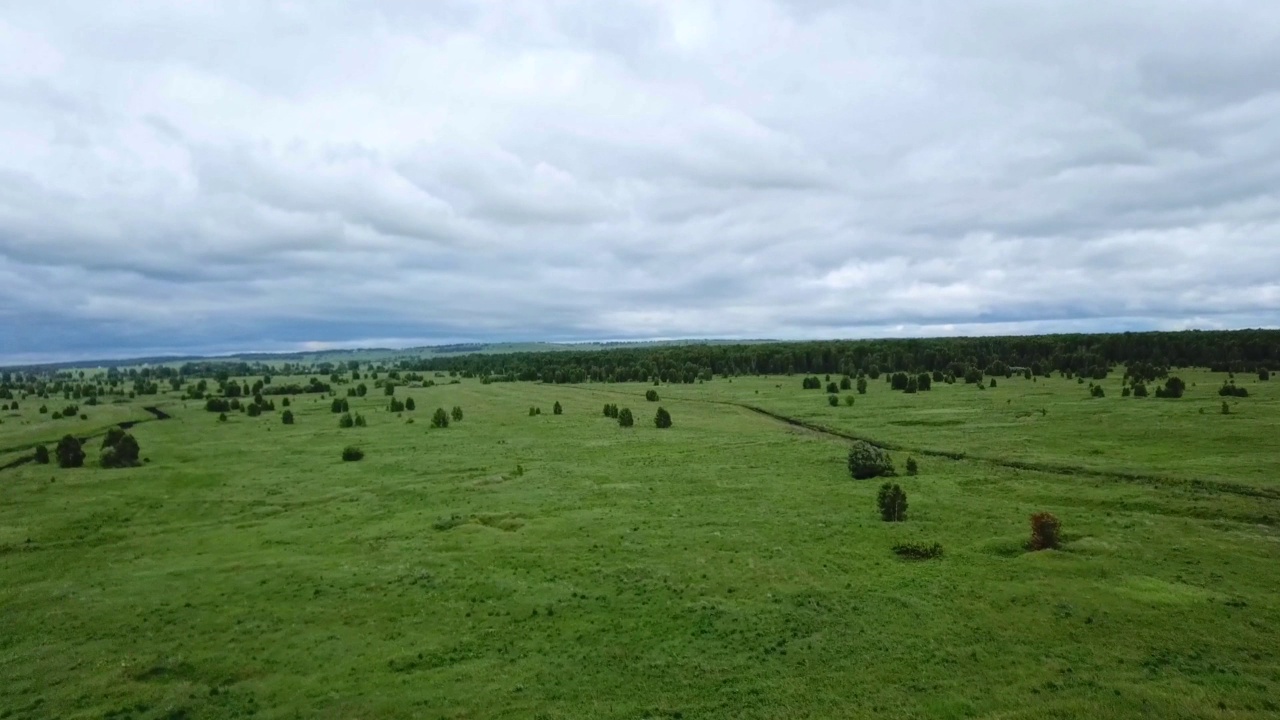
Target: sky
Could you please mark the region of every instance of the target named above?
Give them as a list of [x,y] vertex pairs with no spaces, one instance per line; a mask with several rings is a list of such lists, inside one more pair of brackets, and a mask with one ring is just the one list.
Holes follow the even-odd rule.
[[461,342],[667,338],[828,338],[1279,326],[1280,306],[1280,4],[1267,0],[1089,2],[1005,0],[740,0],[329,2],[25,2],[0,0],[0,362]]

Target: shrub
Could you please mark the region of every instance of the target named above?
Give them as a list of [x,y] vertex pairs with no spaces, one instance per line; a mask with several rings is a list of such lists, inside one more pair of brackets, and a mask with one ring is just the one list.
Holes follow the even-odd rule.
[[348,446],[342,450],[342,460],[348,462],[353,462],[362,460],[364,456],[363,450],[355,446]]
[[821,380],[815,376],[811,376],[809,377],[805,377],[802,381],[802,389],[821,389]]
[[895,372],[890,379],[892,389],[898,391],[905,391],[908,387],[908,375],[904,372]]
[[35,447],[34,460],[35,463],[44,465],[50,463],[50,454],[46,446],[42,445],[38,445]]
[[992,377],[989,382],[989,387],[993,388],[997,387],[997,382],[996,378]]
[[922,543],[898,543],[893,546],[893,552],[899,556],[911,560],[924,560],[937,558],[942,556],[943,549],[940,543],[935,542],[927,545]]
[[849,450],[847,462],[851,476],[856,479],[867,479],[885,475],[895,475],[895,470],[890,457],[883,449],[863,441],[855,441]]
[[556,401],[553,406],[553,415],[560,415],[564,412],[561,404],[559,401]]
[[1131,389],[1127,386],[1122,386],[1122,397],[1129,397],[1131,394]]
[[914,476],[918,474],[918,464],[914,457],[908,457],[905,466],[907,474],[911,476]]
[[339,425],[340,428],[350,428],[354,427],[354,420],[352,416],[349,412],[345,412],[340,416]]
[[839,391],[839,386],[834,382],[829,382],[826,387],[826,392],[830,394],[837,394]]
[[844,396],[844,401],[845,405],[849,406],[853,406],[855,403],[855,397],[850,394]]
[[282,415],[282,420],[283,424],[288,425],[294,425],[294,416],[291,410],[285,410]]
[[618,414],[618,422],[621,427],[632,427],[634,424],[633,414],[629,408],[622,408]]
[[1221,406],[1221,414],[1226,415],[1231,413],[1229,405],[1227,401],[1222,401]]
[[437,408],[433,415],[431,422],[431,427],[436,428],[448,428],[450,420],[448,413],[442,408]]
[[41,414],[48,414],[48,410],[47,406],[42,404],[37,411]]
[[1053,514],[1046,512],[1040,512],[1030,516],[1031,536],[1027,547],[1032,551],[1059,548],[1061,524],[1059,520]]
[[282,399],[282,407],[290,407],[291,403],[291,400],[287,397],[286,397]]
[[[453,421],[458,422],[462,421],[463,417],[463,409],[459,406],[454,406],[451,412],[451,416]],[[538,409],[537,414],[540,414],[540,409]]]
[[259,405],[255,404],[251,404],[247,406],[247,415],[250,417],[258,417],[261,413],[261,409]]
[[1134,384],[1132,390],[1133,397],[1149,397],[1149,392],[1147,386],[1143,383],[1139,382]]
[[1248,392],[1246,388],[1236,386],[1233,380],[1228,382],[1225,382],[1218,392],[1219,396],[1232,397],[1248,397]]
[[219,414],[218,421],[221,422],[225,422],[227,421],[227,417],[225,412],[223,412]]
[[1260,368],[1258,372],[1258,377],[1260,381],[1269,381],[1270,375],[1269,370],[1265,368]]
[[1095,398],[1100,398],[1105,397],[1105,393],[1101,385],[1093,385],[1090,391],[1091,396]]
[[606,403],[603,409],[603,415],[606,417],[613,417],[613,410],[614,406],[610,404]]
[[880,488],[877,497],[877,503],[882,519],[887,522],[900,522],[904,520],[907,507],[907,499],[906,494],[899,485],[885,482]]
[[839,397],[836,395],[827,395],[827,401],[830,406],[835,407],[839,405]]
[[865,377],[859,377],[856,384],[856,389],[859,394],[866,394],[867,390],[867,381]]
[[1156,398],[1165,398],[1176,399],[1182,397],[1186,387],[1185,382],[1175,376],[1171,376],[1166,379],[1164,387],[1156,387]]
[[645,397],[646,401],[655,402],[659,401],[659,397],[658,393],[654,390],[650,389],[651,390],[646,391]]
[[104,439],[102,452],[100,458],[100,464],[105,468],[118,468],[135,466],[139,464],[140,449],[136,440],[132,435],[119,428],[111,428]]
[[852,380],[847,375],[841,379],[839,387],[842,390],[848,390],[852,389]]
[[921,392],[930,391],[933,380],[928,373],[920,373],[916,378],[917,389]]
[[331,412],[337,414],[349,412],[349,402],[344,398],[334,398],[331,403]]
[[404,403],[396,398],[393,397],[390,401],[388,406],[389,412],[395,413],[404,412],[405,407]]
[[656,412],[654,422],[656,427],[660,429],[670,428],[672,425],[671,415],[663,407],[659,407]]
[[416,410],[416,403],[412,397],[408,397],[404,402],[403,406],[405,410],[410,411]]
[[54,450],[60,467],[65,468],[74,468],[83,466],[85,455],[80,439],[68,434],[61,439]]

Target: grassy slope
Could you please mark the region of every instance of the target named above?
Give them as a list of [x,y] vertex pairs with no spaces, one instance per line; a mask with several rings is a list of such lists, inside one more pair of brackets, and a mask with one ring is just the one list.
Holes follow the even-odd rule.
[[[295,401],[298,424],[287,428],[274,416],[217,423],[195,403],[161,400],[177,418],[134,429],[150,465],[125,471],[28,466],[0,473],[0,716],[17,717],[550,717],[830,717],[834,716],[1029,717],[1273,717],[1280,709],[1276,529],[1255,519],[1280,516],[1280,502],[1201,490],[1021,471],[970,461],[923,459],[921,476],[899,479],[910,495],[909,523],[886,526],[872,512],[876,483],[847,480],[842,442],[707,400],[736,398],[896,442],[1036,459],[1193,474],[1260,484],[1275,478],[1275,395],[1270,386],[1222,418],[1205,375],[1192,398],[1178,404],[1124,399],[1083,400],[1074,382],[1005,383],[992,392],[954,386],[909,399],[878,384],[852,408],[830,408],[793,378],[659,388],[676,427],[656,431],[642,385],[570,387],[475,383],[410,390],[418,409],[399,418],[383,411],[383,396],[354,401],[371,427],[339,431],[325,401]],[[1022,554],[1027,515],[1043,508],[1062,516],[1070,541],[1063,552]],[[948,551],[941,561],[906,564],[888,551],[900,539],[940,541]],[[639,425],[624,431],[600,414],[605,401],[633,408]],[[465,408],[465,420],[446,430],[427,429],[432,409]],[[340,463],[340,449],[354,441],[368,452],[363,463]],[[1,445],[32,428],[10,418],[0,428]],[[1050,410],[1032,421],[1005,417],[1016,405]],[[910,424],[934,416],[965,419],[966,425]]]

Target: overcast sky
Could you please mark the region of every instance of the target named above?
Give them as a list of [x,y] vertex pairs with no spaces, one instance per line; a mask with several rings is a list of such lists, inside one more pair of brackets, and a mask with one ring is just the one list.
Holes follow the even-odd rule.
[[954,1],[320,2],[0,2],[0,361],[490,340],[563,340],[676,337],[812,338],[1279,325],[1280,305],[1280,4],[1271,0],[1198,2]]

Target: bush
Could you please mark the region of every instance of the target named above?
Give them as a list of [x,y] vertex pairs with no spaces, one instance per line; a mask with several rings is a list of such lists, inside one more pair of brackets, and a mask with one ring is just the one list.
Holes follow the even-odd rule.
[[1233,380],[1224,383],[1217,393],[1221,396],[1228,397],[1248,397],[1248,392],[1246,388],[1236,386]]
[[1139,382],[1134,384],[1132,390],[1133,397],[1149,397],[1149,392],[1147,386],[1143,383]]
[[[451,416],[453,421],[458,422],[462,421],[463,417],[463,409],[459,406],[454,406],[451,412]],[[540,408],[537,412],[537,414],[540,414]]]
[[1095,398],[1100,398],[1105,397],[1105,393],[1101,385],[1093,385],[1090,391],[1091,396]]
[[443,408],[437,408],[433,415],[431,422],[431,427],[436,428],[448,428],[450,420],[449,416]]
[[282,415],[282,420],[283,424],[288,425],[294,425],[294,416],[291,410],[285,410]]
[[844,402],[846,406],[853,406],[855,403],[855,398],[852,394],[844,396]]
[[893,546],[893,552],[899,556],[911,560],[924,560],[937,558],[942,556],[943,549],[940,543],[935,542],[927,545],[922,543],[898,543]]
[[345,413],[349,412],[349,402],[344,398],[334,398],[331,404],[331,412],[335,414]]
[[989,387],[993,388],[997,387],[997,382],[996,378],[992,377],[989,382]]
[[839,390],[839,386],[834,382],[829,382],[826,387],[826,392],[830,394],[838,394]]
[[227,416],[225,412],[223,412],[219,414],[218,421],[221,422],[226,422],[227,420]]
[[670,428],[672,426],[672,422],[670,414],[664,408],[660,407],[657,410],[654,421],[656,427],[660,429]]
[[621,427],[632,427],[634,424],[633,414],[629,408],[622,408],[618,414],[618,422]]
[[85,455],[80,439],[68,434],[61,439],[56,447],[55,452],[59,466],[63,468],[74,468],[83,466]]
[[556,401],[553,406],[553,415],[560,415],[564,412],[561,404],[559,401]]
[[405,411],[405,406],[403,402],[393,397],[390,401],[388,406],[389,412],[398,413]]
[[205,407],[206,411],[213,412],[226,412],[231,409],[228,401],[223,398],[217,398],[211,397],[206,402]]
[[651,390],[646,391],[645,397],[646,401],[655,402],[659,401],[659,397],[658,393],[654,390],[650,389]]
[[1166,380],[1163,388],[1157,386],[1156,393],[1156,398],[1165,398],[1176,399],[1182,397],[1186,387],[1185,382],[1175,376],[1170,376]]
[[1060,543],[1060,532],[1061,528],[1060,521],[1053,514],[1046,512],[1040,512],[1030,516],[1031,532],[1031,537],[1028,543],[1028,548],[1033,551],[1058,548]]
[[887,522],[900,522],[904,520],[907,507],[907,498],[906,494],[899,485],[885,482],[880,488],[877,497],[877,503],[882,519]]
[[46,446],[42,445],[38,445],[35,447],[34,460],[35,463],[44,465],[50,463],[50,454]]
[[290,407],[291,403],[291,400],[287,397],[286,397],[282,399],[282,407]]
[[354,420],[352,416],[349,412],[345,412],[340,416],[339,425],[340,428],[350,428],[354,427]]
[[261,413],[261,409],[259,405],[255,404],[251,404],[247,406],[247,415],[250,417],[258,417]]
[[890,377],[891,388],[896,391],[903,391],[907,390],[909,378],[905,372],[896,372]]
[[848,390],[852,389],[852,382],[850,377],[846,376],[841,379],[839,387],[842,390]]
[[856,389],[859,394],[866,394],[867,390],[867,381],[865,377],[859,377],[856,384]]
[[1225,415],[1230,414],[1230,407],[1227,401],[1222,401],[1221,406],[1221,414]]
[[348,446],[342,450],[342,461],[353,462],[363,460],[364,455],[363,451],[359,448],[355,446]]
[[1265,368],[1260,368],[1258,372],[1258,377],[1260,381],[1269,381],[1270,375],[1269,370]]
[[109,430],[103,442],[103,447],[100,459],[101,466],[105,468],[118,468],[135,466],[139,464],[140,449],[136,440],[132,435],[117,427]]
[[1122,397],[1129,397],[1131,394],[1131,389],[1127,386],[1122,386]]
[[855,441],[849,450],[847,462],[850,473],[854,479],[868,479],[884,475],[889,476],[896,474],[890,457],[883,449],[863,441]]
[[416,410],[416,403],[412,397],[408,397],[404,402],[403,406],[405,410],[410,411]]
[[809,377],[805,377],[802,381],[802,388],[807,390],[810,389],[821,389],[821,380],[815,376],[811,376]]
[[907,474],[911,476],[914,476],[918,474],[918,464],[914,457],[908,457],[905,466]]
[[836,395],[826,395],[829,406],[835,407],[839,405],[839,397]]

